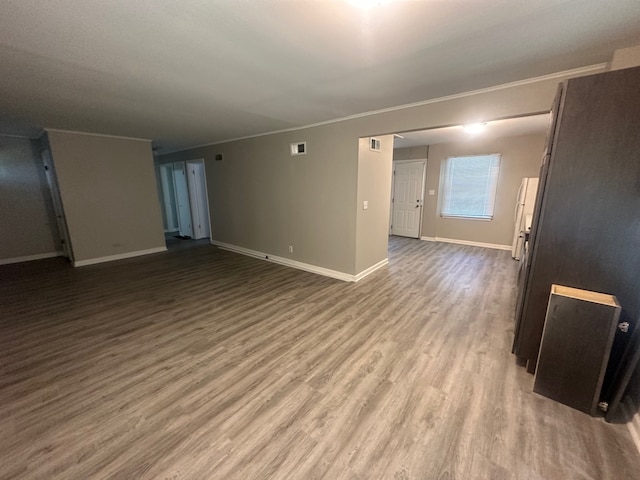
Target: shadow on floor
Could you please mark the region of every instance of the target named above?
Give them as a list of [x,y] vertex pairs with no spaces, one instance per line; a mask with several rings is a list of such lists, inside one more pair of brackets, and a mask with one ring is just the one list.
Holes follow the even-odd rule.
[[177,232],[169,232],[165,234],[165,239],[166,245],[168,250],[180,250],[193,248],[198,247],[205,245],[210,246],[210,238],[205,238],[196,240],[189,238],[180,238],[179,233]]

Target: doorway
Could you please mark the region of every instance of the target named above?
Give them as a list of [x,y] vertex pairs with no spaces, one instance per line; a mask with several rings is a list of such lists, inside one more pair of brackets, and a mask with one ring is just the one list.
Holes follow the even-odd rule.
[[173,176],[176,195],[176,209],[179,231],[179,235],[183,237],[193,238],[190,199],[187,180],[187,170],[185,162],[177,162],[173,164]]
[[54,165],[52,160],[50,151],[46,149],[41,152],[41,157],[44,167],[45,174],[51,196],[55,216],[60,237],[60,242],[62,250],[62,255],[71,262],[74,260],[68,228],[65,216],[60,192]]
[[163,217],[164,229],[165,234],[177,233],[179,230],[177,215],[177,205],[175,192],[173,168],[173,164],[164,164],[158,166],[160,179],[161,193],[161,200]]
[[175,238],[186,240],[195,240],[210,238],[210,224],[208,198],[206,184],[206,173],[203,159],[186,161],[158,165],[160,182],[164,227],[168,245],[170,239],[172,244]]
[[186,161],[187,182],[189,197],[191,225],[192,237],[195,239],[210,238],[209,211],[206,184],[204,160]]
[[393,166],[393,177],[392,188],[390,234],[393,235],[414,238],[420,238],[424,200],[424,187],[426,167],[426,161],[394,161]]

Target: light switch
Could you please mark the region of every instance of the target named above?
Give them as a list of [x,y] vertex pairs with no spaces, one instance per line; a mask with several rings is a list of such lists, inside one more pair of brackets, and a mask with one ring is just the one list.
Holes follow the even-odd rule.
[[369,201],[365,200],[363,202],[363,210],[369,209],[368,208],[368,202]]
[[428,195],[430,196],[434,196],[435,194],[435,190],[428,190]]

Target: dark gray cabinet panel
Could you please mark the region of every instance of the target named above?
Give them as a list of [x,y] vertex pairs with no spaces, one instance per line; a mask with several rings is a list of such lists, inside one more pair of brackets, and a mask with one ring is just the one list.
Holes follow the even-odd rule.
[[602,384],[620,312],[620,308],[614,296],[553,285],[547,311],[533,391],[595,416],[597,410]]
[[[616,296],[622,306],[621,321],[628,321],[633,329],[640,311],[640,67],[573,79],[563,83],[556,110],[556,124],[547,159],[541,170],[540,199],[534,212],[529,264],[518,305],[513,351],[522,360],[527,361],[529,372],[535,369],[542,335],[547,304],[552,283],[593,291],[606,292]],[[609,369],[614,369],[619,363],[627,339],[618,335],[614,341]],[[608,372],[603,389],[608,390],[611,376]]]

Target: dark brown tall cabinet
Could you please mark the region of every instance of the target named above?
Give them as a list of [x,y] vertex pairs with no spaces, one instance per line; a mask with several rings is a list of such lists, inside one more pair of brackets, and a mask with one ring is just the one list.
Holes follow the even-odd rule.
[[[556,284],[615,295],[622,306],[620,322],[629,322],[632,330],[640,314],[640,67],[572,79],[561,84],[553,108],[553,119],[541,168],[538,194],[530,237],[528,265],[519,286],[513,351],[527,366],[532,373],[535,369],[551,285]],[[628,340],[620,331],[614,343],[603,392],[612,391],[616,369],[621,363],[622,354]]]

